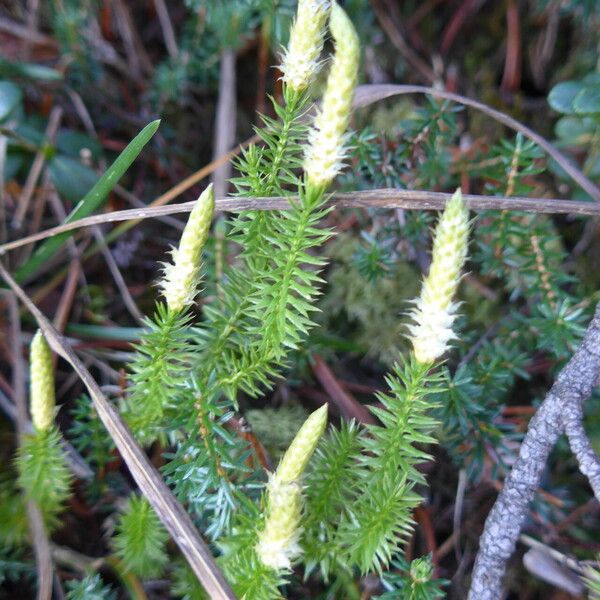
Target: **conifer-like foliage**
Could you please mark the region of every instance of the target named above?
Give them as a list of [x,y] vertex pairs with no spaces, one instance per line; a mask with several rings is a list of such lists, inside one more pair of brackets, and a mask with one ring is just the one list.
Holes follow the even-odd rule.
[[78,450],[89,465],[96,470],[102,471],[113,458],[114,442],[104,427],[94,409],[90,398],[85,395],[77,399],[75,407],[72,412],[73,423],[69,431],[69,436],[74,446]]
[[409,565],[404,559],[396,559],[393,564],[397,572],[388,574],[382,578],[383,584],[388,591],[382,595],[378,596],[378,600],[434,600],[445,597],[444,587],[450,582],[434,578],[434,569],[430,555],[413,560]]
[[70,485],[72,477],[66,463],[59,433],[54,427],[44,432],[37,432],[25,438],[18,452],[16,462],[19,475],[18,483],[27,496],[38,504],[49,527],[55,526],[58,522],[57,518],[70,494]]
[[114,600],[117,594],[108,586],[104,585],[100,576],[96,575],[89,575],[78,581],[74,579],[67,584],[67,600]]
[[412,491],[416,483],[425,483],[422,475],[415,466],[432,458],[417,445],[435,443],[435,438],[431,435],[438,422],[430,415],[434,405],[431,395],[440,389],[439,375],[429,373],[429,366],[415,360],[397,366],[387,380],[389,392],[377,395],[383,408],[372,408],[373,414],[378,417],[380,424],[367,427],[361,441],[362,449],[355,484],[356,488],[340,526],[339,536],[336,542],[352,563],[358,565],[363,573],[385,569],[402,540],[410,533],[412,524],[411,517],[412,509],[420,503],[422,499]]
[[21,501],[19,491],[15,483],[7,478],[3,478],[0,482],[0,510],[4,518],[0,522],[0,535],[3,542],[4,549],[7,556],[15,549],[20,548],[28,538],[28,527],[26,509],[25,504]]
[[143,578],[155,576],[161,573],[165,566],[168,559],[166,552],[166,544],[168,536],[161,523],[147,500],[142,497],[131,496],[127,505],[117,524],[116,533],[113,539],[113,543],[116,554],[122,559],[126,569]]
[[16,457],[16,466],[18,474],[18,484],[24,493],[26,499],[33,502],[39,509],[43,517],[46,527],[52,528],[58,524],[58,514],[64,509],[66,501],[70,494],[72,475],[67,465],[59,431],[54,424],[55,402],[55,390],[54,373],[51,350],[42,334],[39,330],[32,340],[30,355],[30,409],[34,432],[23,435]]
[[187,366],[193,349],[189,332],[190,318],[189,314],[170,311],[165,304],[159,303],[154,318],[147,320],[147,329],[137,347],[136,359],[130,365],[131,373],[130,377],[131,387],[128,397],[126,417],[133,430],[139,433],[141,438],[152,441],[157,433],[157,427],[169,406],[175,408],[179,391],[185,384],[188,374]]

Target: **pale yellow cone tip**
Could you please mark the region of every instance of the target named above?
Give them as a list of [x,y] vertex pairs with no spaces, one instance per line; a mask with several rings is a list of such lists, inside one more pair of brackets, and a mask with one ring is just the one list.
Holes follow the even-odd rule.
[[325,27],[331,4],[329,0],[299,0],[296,16],[291,29],[289,42],[280,67],[283,74],[283,80],[289,89],[300,92],[306,89],[320,66],[319,58],[324,42]]
[[409,325],[410,336],[416,360],[423,364],[431,364],[442,356],[448,348],[450,341],[456,337],[452,329],[456,316],[457,304],[453,301],[461,278],[462,271],[467,255],[469,228],[468,211],[459,188],[448,203],[436,227],[433,247],[431,267],[428,275],[424,280],[421,293],[411,314],[413,324]]
[[193,303],[195,297],[198,291],[201,253],[208,237],[215,206],[214,190],[211,183],[200,196],[191,212],[181,237],[179,247],[172,252],[173,262],[165,264],[164,275],[160,285],[168,307],[175,312],[180,312]]
[[324,405],[309,416],[299,430],[283,457],[276,471],[275,476],[280,482],[290,482],[295,481],[300,478],[317,446],[319,441],[325,430],[327,423],[327,416],[328,406]]
[[264,528],[259,535],[256,550],[258,556],[264,564],[276,570],[286,569],[290,568],[292,560],[299,555],[301,551],[298,541],[301,532],[300,523],[302,507],[302,500],[300,479],[326,428],[328,406],[324,405],[309,416],[300,428],[281,461],[275,473],[270,476],[267,488],[267,516]]
[[271,477],[268,486],[268,514],[264,529],[259,533],[256,552],[260,560],[266,565],[276,570],[289,569],[293,560],[301,554],[299,539],[301,531],[300,524],[302,505],[301,487],[297,482],[285,483],[278,481],[275,477]]
[[332,2],[329,26],[335,45],[335,50],[328,77],[321,108],[315,119],[314,124],[309,136],[309,143],[305,155],[304,166],[307,182],[317,188],[325,188],[335,177],[342,167],[347,152],[346,141],[347,136],[346,131],[351,116],[353,96],[357,81],[360,58],[360,47],[358,35],[349,17],[336,2]]
[[50,429],[54,423],[55,407],[56,403],[54,374],[51,350],[42,332],[38,330],[33,339],[30,348],[30,409],[32,421],[35,430],[41,432]]

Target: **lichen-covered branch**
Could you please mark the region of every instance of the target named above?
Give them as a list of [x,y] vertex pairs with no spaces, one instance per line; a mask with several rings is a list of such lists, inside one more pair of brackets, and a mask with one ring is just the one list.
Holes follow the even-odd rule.
[[469,596],[469,600],[494,600],[500,596],[501,580],[504,573],[506,564],[513,552],[523,523],[527,515],[528,507],[535,494],[549,454],[561,432],[560,397],[552,390],[531,422],[517,459],[492,510],[487,518],[474,568]]
[[575,442],[574,450],[590,474],[598,480],[598,457],[592,458],[584,440],[585,434],[581,425],[576,426],[575,422],[581,423],[581,405],[591,394],[600,374],[600,308],[599,304],[581,344],[573,357],[560,373],[556,381],[531,422],[520,449],[519,455],[486,521],[473,573],[469,600],[495,600],[500,597],[502,580],[508,560],[514,551],[522,525],[527,515],[528,507],[536,492],[549,454],[558,438],[568,426],[571,443]]
[[585,475],[588,479],[596,498],[600,501],[600,456],[595,452],[583,426],[583,413],[581,404],[574,404],[566,407],[563,413],[563,419],[564,429],[568,439],[572,451],[578,462],[581,473]]

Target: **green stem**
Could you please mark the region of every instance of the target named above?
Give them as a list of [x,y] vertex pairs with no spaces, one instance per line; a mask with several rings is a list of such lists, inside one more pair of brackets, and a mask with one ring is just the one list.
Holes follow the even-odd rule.
[[[262,278],[268,263],[268,254],[264,253],[261,258],[246,256],[246,262],[251,274],[245,279],[240,301],[212,342],[205,358],[205,372],[209,373],[218,368],[222,360],[222,353],[231,336],[237,329],[250,306],[250,294],[256,280]],[[267,178],[263,185],[253,187],[248,191],[248,195],[268,197],[274,192],[281,173],[284,160],[291,141],[291,129],[305,102],[304,96],[297,93],[286,94],[286,101],[275,153]],[[244,243],[264,235],[270,221],[275,217],[266,211],[254,211],[253,220],[244,236]]]
[[132,600],[149,600],[140,581],[134,574],[127,570],[122,561],[117,557],[113,555],[106,556],[105,562],[111,567],[123,584]]
[[[307,237],[307,230],[310,224],[310,218],[313,213],[323,202],[324,190],[307,188],[303,201],[299,221],[296,228],[290,248],[286,255],[287,258],[277,296],[264,313],[264,322],[267,323],[271,320],[275,324],[277,332],[275,339],[277,348],[269,350],[276,356],[281,353],[281,346],[284,340],[286,311],[289,302],[290,292],[294,271],[301,261],[302,243]],[[265,352],[273,343],[273,338],[265,334],[261,342],[261,347]]]

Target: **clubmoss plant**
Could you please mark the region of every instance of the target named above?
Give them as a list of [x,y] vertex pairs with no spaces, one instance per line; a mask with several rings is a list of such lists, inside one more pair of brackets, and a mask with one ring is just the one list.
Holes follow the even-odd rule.
[[387,592],[380,596],[376,596],[376,600],[435,600],[446,596],[443,587],[448,585],[448,581],[434,578],[434,570],[431,554],[414,560],[409,564],[403,559],[396,559],[393,564],[395,571],[386,575],[382,580],[383,585]]
[[54,424],[55,396],[54,370],[51,351],[41,331],[38,331],[32,341],[30,355],[30,409],[34,430],[32,434],[24,435],[16,457],[16,464],[19,475],[18,482],[26,497],[36,503],[41,511],[47,526],[52,527],[57,524],[57,518],[70,494],[71,475],[67,466],[61,443],[61,437]]
[[[241,251],[234,261],[221,257],[217,296],[203,305],[203,320],[193,328],[191,306],[197,291],[201,249],[208,233],[213,204],[212,190],[207,190],[196,205],[161,286],[166,303],[159,302],[132,362],[126,416],[137,434],[146,443],[159,437],[172,446],[162,471],[201,529],[219,548],[219,563],[237,596],[256,600],[281,598],[281,586],[290,580],[292,566],[302,562],[307,572],[319,569],[325,578],[354,570],[384,572],[412,528],[411,511],[421,500],[414,487],[426,481],[416,465],[431,458],[424,446],[433,442],[435,396],[445,385],[436,365],[452,336],[455,307],[453,299],[466,255],[468,218],[460,193],[456,194],[441,217],[435,237],[432,266],[416,308],[412,337],[415,353],[399,361],[387,379],[390,391],[377,395],[380,407],[371,409],[378,423],[364,427],[351,423],[331,432],[317,449],[326,424],[326,406],[310,415],[288,448],[274,473],[266,476],[257,447],[240,432],[237,401],[240,392],[251,398],[262,395],[287,365],[290,352],[301,349],[312,327],[325,259],[315,251],[332,233],[318,226],[330,209],[325,206],[326,192],[343,165],[347,150],[347,132],[359,62],[359,39],[349,17],[336,2],[300,2],[289,49],[284,58],[284,105],[274,104],[277,119],[263,117],[264,127],[257,131],[264,144],[247,148],[238,163],[237,194],[245,196],[294,196],[287,211],[254,211],[236,216],[226,228]],[[116,537],[121,556],[141,575],[157,574],[160,536],[152,537],[147,512],[133,499]],[[321,107],[310,128],[305,125],[304,114],[309,104],[306,89],[318,62],[326,22],[335,46]],[[302,32],[311,34],[313,55],[298,56]],[[136,564],[128,551],[138,547]],[[437,329],[428,326],[430,316]]]
[[459,188],[449,202],[436,228],[432,258],[429,274],[424,280],[421,293],[414,310],[411,315],[415,323],[409,326],[415,357],[419,363],[431,364],[445,353],[449,343],[455,336],[452,329],[457,307],[454,299],[467,253],[467,240],[469,232],[468,211]]
[[200,261],[201,253],[208,237],[214,211],[215,202],[213,187],[211,183],[198,199],[190,215],[180,241],[179,247],[172,250],[173,263],[165,264],[164,278],[159,283],[168,308],[174,314],[182,311],[192,304],[198,291],[199,279],[201,266]]
[[[359,568],[361,572],[384,571],[412,529],[412,511],[422,500],[415,490],[415,485],[426,483],[417,465],[432,458],[422,446],[436,442],[432,434],[439,425],[432,412],[438,407],[436,395],[445,390],[445,381],[435,364],[445,349],[435,343],[433,353],[417,354],[418,343],[410,356],[398,362],[386,379],[390,391],[376,395],[381,406],[370,409],[379,422],[358,430],[352,426],[328,437],[316,458],[314,467],[307,480],[307,510],[304,524],[307,543],[306,564],[309,571],[319,566],[324,577],[340,568]],[[454,314],[440,317],[438,312],[453,309],[453,299],[467,252],[468,216],[461,196],[458,192],[442,214],[435,233],[432,268],[422,287],[433,300],[428,307],[435,322],[443,324],[442,335],[451,340]],[[418,315],[421,323],[427,323],[429,313],[424,311]],[[425,309],[425,302],[418,301],[417,307]],[[440,264],[444,264],[447,270],[440,273]]]
[[[459,191],[444,211],[436,232],[431,270],[413,315],[416,323],[411,330],[414,354],[398,363],[388,378],[389,392],[377,395],[382,407],[371,409],[379,423],[365,427],[347,426],[327,437],[305,480],[302,475],[325,427],[326,409],[314,412],[303,426],[267,483],[261,510],[260,496],[265,483],[253,449],[244,438],[228,431],[236,410],[238,391],[254,397],[262,393],[285,364],[290,351],[300,348],[311,327],[324,259],[309,251],[327,240],[331,232],[317,227],[328,211],[324,206],[326,190],[342,167],[347,150],[347,133],[359,60],[359,40],[348,16],[335,1],[331,3],[328,25],[335,46],[321,108],[309,129],[300,120],[308,103],[303,84],[296,87],[284,77],[284,106],[274,105],[279,120],[264,118],[265,127],[259,131],[265,146],[250,146],[237,166],[241,174],[234,182],[240,195],[299,195],[285,213],[258,211],[236,217],[229,228],[242,251],[238,260],[224,270],[219,286],[219,299],[204,306],[204,319],[198,329],[190,330],[188,306],[194,294],[200,248],[185,234],[163,284],[177,290],[157,312],[166,320],[176,315],[181,338],[173,336],[174,328],[158,322],[139,347],[139,357],[134,364],[131,395],[137,407],[135,414],[150,412],[152,426],[179,441],[164,470],[179,497],[186,502],[199,525],[216,541],[221,551],[220,563],[239,597],[274,598],[289,575],[291,565],[301,556],[309,572],[318,566],[325,577],[338,570],[384,571],[412,527],[411,511],[421,500],[413,489],[425,481],[416,464],[431,458],[422,445],[433,443],[435,395],[443,389],[443,380],[435,365],[452,337],[455,307],[453,299],[466,255],[468,217]],[[317,3],[309,31],[321,45],[325,3]],[[189,223],[202,223],[203,239],[207,231],[207,213],[196,206]],[[295,28],[306,27],[308,3],[300,3]],[[285,54],[284,74],[291,73],[296,49]],[[152,381],[161,387],[151,394]],[[172,351],[176,338],[182,345]],[[295,172],[302,165],[303,178]]]
[[325,405],[310,415],[297,434],[282,459],[276,471],[270,478],[267,490],[268,515],[266,519],[264,529],[259,535],[259,541],[255,551],[264,564],[275,569],[290,569],[291,561],[302,552],[298,542],[300,534],[300,521],[302,504],[300,479],[324,432],[327,420],[327,406]]
[[289,91],[302,92],[310,85],[312,79],[320,66],[319,59],[322,50],[327,20],[330,9],[330,0],[299,0],[298,4],[297,15],[290,32],[290,38],[288,46],[283,55],[280,68],[283,74],[283,79]]
[[353,94],[357,82],[358,68],[360,57],[360,47],[357,33],[347,14],[337,3],[333,1],[329,25],[332,37],[336,45],[336,51],[331,66],[321,107],[311,130],[304,163],[307,184],[319,189],[323,189],[330,184],[340,171],[347,152],[347,128],[351,113]]
[[133,495],[129,500],[126,507],[117,524],[116,533],[112,541],[117,555],[122,559],[126,569],[131,571],[140,577],[147,578],[159,575],[162,571],[168,559],[166,551],[166,543],[168,539],[168,535],[146,498]]
[[[478,297],[461,320],[456,293],[467,256],[469,217],[459,189],[437,221],[430,267],[418,295],[419,271],[430,243],[429,229],[437,218],[429,211],[400,211],[393,217],[384,209],[360,209],[349,215],[333,205],[331,190],[354,191],[358,188],[454,189],[463,178],[473,191],[506,196],[551,195],[552,164],[543,179],[535,176],[546,167],[540,148],[520,134],[493,147],[476,143],[467,148],[454,102],[433,97],[420,108],[403,106],[376,111],[382,135],[363,131],[350,138],[348,129],[360,58],[358,35],[344,10],[333,0],[187,0],[175,11],[156,2],[164,45],[170,57],[154,70],[154,91],[147,86],[154,107],[196,106],[197,91],[209,103],[220,62],[225,69],[235,50],[257,36],[258,100],[271,80],[263,69],[271,46],[277,47],[283,20],[298,6],[271,106],[256,130],[259,142],[242,151],[235,163],[234,194],[247,198],[282,197],[290,203],[285,211],[253,210],[222,217],[209,241],[215,199],[211,186],[197,200],[180,239],[163,265],[156,302],[129,357],[126,386],[117,388],[115,403],[210,547],[237,599],[268,600],[297,597],[358,598],[363,583],[378,582],[373,598],[422,600],[445,597],[430,556],[403,562],[403,545],[414,536],[413,512],[428,494],[425,464],[438,441],[471,479],[483,472],[497,484],[511,460],[527,411],[503,411],[517,378],[536,372],[536,387],[575,347],[589,303],[585,289],[598,281],[575,283],[575,275],[591,239],[580,220],[511,211],[482,211],[472,263],[480,272],[466,283],[463,298]],[[110,567],[132,595],[143,595],[138,577],[148,590],[191,600],[208,598],[193,570],[176,551],[147,499],[135,488],[89,397],[78,399],[67,435],[95,476],[77,484],[78,500],[97,517],[120,508],[105,559],[84,561],[89,568]],[[38,503],[50,534],[69,495],[70,481],[57,428],[52,354],[39,331],[31,346],[31,435],[24,436],[16,461],[19,479],[9,483],[10,469],[0,475],[0,580],[33,575],[26,503]],[[306,375],[313,350],[336,369],[332,353],[350,351],[353,361],[369,354],[380,358],[389,370],[362,423],[341,417],[325,434],[327,407],[304,415],[312,389],[294,383]],[[98,28],[110,33],[110,15],[96,1],[80,11],[76,0],[64,0],[52,11],[59,43],[75,61],[64,74],[31,64],[2,63],[3,76],[30,79],[29,89],[39,75],[96,81],[90,43]],[[37,126],[42,148],[19,135],[32,102],[22,105],[20,90],[3,80],[0,89],[20,99],[3,122],[10,179],[23,184],[29,162],[22,157],[43,149],[49,175],[63,196],[68,164],[94,177],[93,170],[73,160],[94,140],[56,134],[57,157]],[[574,149],[587,177],[597,177],[597,77],[592,73],[575,99],[570,81],[550,96],[568,109],[556,128],[562,150]],[[66,584],[67,598],[106,599],[122,593],[88,573],[80,582]],[[365,2],[345,2],[361,20],[366,40],[377,35]],[[101,202],[118,169],[112,167],[87,199]],[[337,257],[345,269],[328,268],[329,255],[337,260],[331,239],[336,223],[344,224]],[[134,86],[149,74],[146,59],[131,62]],[[333,330],[313,336],[319,309],[328,315]],[[369,62],[385,70],[387,58],[376,50]],[[318,98],[314,81],[322,68],[324,95]],[[588,571],[587,585],[598,593],[598,574]],[[89,476],[69,449],[69,464]],[[40,246],[65,243],[62,234]],[[195,154],[180,138],[184,156]],[[453,345],[459,356],[444,362]],[[319,383],[331,392],[316,364]],[[159,163],[171,164],[169,154],[161,153]],[[288,380],[273,394],[269,393],[281,378]],[[324,290],[331,302],[317,304]],[[200,299],[202,277],[208,292]]]
[[275,219],[271,224],[276,236],[283,242],[273,256],[274,267],[259,284],[252,298],[253,312],[262,332],[262,348],[269,348],[275,359],[281,360],[289,349],[298,349],[300,341],[314,324],[309,315],[316,309],[311,305],[318,294],[317,289],[320,280],[314,272],[301,269],[306,263],[317,269],[323,268],[324,261],[307,253],[308,249],[327,240],[330,232],[317,230],[316,225],[327,213],[323,206],[325,190],[341,167],[341,160],[346,150],[346,132],[351,113],[352,100],[359,66],[359,47],[357,34],[349,18],[337,3],[332,2],[329,24],[331,34],[335,44],[335,51],[328,76],[321,109],[309,134],[304,163],[304,185],[299,186],[300,203],[290,213]]
[[214,192],[211,184],[199,197],[190,215],[181,237],[179,247],[172,250],[173,263],[164,264],[164,276],[159,284],[166,303],[158,303],[154,318],[146,320],[147,330],[140,341],[136,358],[131,365],[131,385],[128,399],[126,416],[129,423],[143,442],[150,443],[155,439],[166,410],[170,407],[175,409],[178,396],[186,385],[187,369],[194,349],[188,326],[191,318],[189,310],[198,292],[201,267],[201,254],[208,236],[214,210]]

